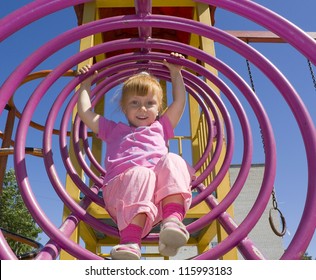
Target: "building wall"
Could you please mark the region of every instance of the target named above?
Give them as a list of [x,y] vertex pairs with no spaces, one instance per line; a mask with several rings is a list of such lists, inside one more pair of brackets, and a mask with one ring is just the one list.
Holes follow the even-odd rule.
[[[256,225],[248,236],[266,259],[279,259],[284,252],[282,238],[278,236],[273,232],[269,223],[269,211],[272,206],[272,200],[270,196],[270,200],[263,214]],[[264,164],[254,164],[251,168],[248,178],[245,185],[235,201],[234,206],[234,219],[237,224],[240,224],[253,206],[258,195],[261,186],[264,170]],[[230,179],[232,183],[235,181],[240,169],[240,165],[232,165],[230,169]],[[279,218],[276,211],[272,211],[276,227],[278,224]],[[239,255],[239,259],[243,259],[241,255]]]

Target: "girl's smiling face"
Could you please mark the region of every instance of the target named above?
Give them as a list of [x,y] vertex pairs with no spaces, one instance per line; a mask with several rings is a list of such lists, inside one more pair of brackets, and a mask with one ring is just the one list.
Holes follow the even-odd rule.
[[128,79],[124,84],[122,90],[122,97],[120,102],[122,110],[130,124],[136,127],[143,126],[148,126],[152,124],[156,119],[158,115],[162,108],[163,91],[160,84],[156,78],[148,74],[139,73],[133,76]]
[[123,110],[130,125],[137,127],[142,126],[148,126],[152,124],[156,119],[158,115],[159,111],[159,99],[157,95],[151,91],[146,95],[143,96],[131,93],[126,98]]

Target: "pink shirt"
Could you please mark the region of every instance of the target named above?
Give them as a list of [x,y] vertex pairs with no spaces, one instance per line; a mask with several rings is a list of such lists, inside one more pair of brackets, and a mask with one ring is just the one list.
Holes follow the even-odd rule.
[[168,140],[174,136],[173,128],[168,118],[163,116],[149,126],[135,127],[119,122],[117,123],[102,117],[99,122],[99,131],[98,136],[101,140],[105,141],[107,145],[106,152],[105,165],[106,173],[104,177],[104,182],[105,184],[115,177],[133,166],[142,166],[150,168],[154,167],[162,156],[168,153]]

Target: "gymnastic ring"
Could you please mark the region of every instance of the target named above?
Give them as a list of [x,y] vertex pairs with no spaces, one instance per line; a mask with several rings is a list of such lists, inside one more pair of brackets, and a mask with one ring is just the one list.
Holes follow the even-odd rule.
[[[269,212],[269,222],[272,229],[274,233],[278,236],[283,237],[285,235],[286,231],[286,222],[285,218],[282,213],[278,208],[271,208]],[[272,210],[276,210],[279,214],[281,220],[282,230],[280,231],[277,229],[274,223],[272,216]]]

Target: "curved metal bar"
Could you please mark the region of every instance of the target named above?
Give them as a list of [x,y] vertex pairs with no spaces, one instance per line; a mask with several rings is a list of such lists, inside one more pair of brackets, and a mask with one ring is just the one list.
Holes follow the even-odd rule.
[[[43,78],[47,76],[51,71],[52,70],[44,70],[36,72],[30,74],[25,78],[20,86],[36,79]],[[14,107],[15,109],[15,113],[16,117],[20,119],[21,117],[21,113],[16,106],[14,100],[14,96],[12,96],[8,102],[8,103],[11,108]],[[38,130],[43,131],[45,127],[42,125],[34,121],[30,121],[30,126]],[[70,70],[63,74],[64,77],[71,77],[75,76],[75,74],[73,70]],[[54,134],[58,135],[60,130],[54,129],[53,134]],[[69,132],[68,130],[67,135],[70,136],[70,131]]]
[[195,1],[205,3],[216,6],[235,13],[243,17],[247,18],[256,23],[266,28],[274,33],[283,39],[290,44],[299,51],[306,57],[316,64],[316,55],[315,42],[311,36],[310,36],[300,28],[283,17],[257,3],[244,0],[237,1],[231,0],[193,0]]
[[[251,89],[250,92],[252,93]],[[92,69],[91,71],[93,71]]]
[[[290,94],[285,89],[289,87],[277,75],[272,81],[279,90],[291,109],[300,128],[306,151],[308,166],[308,187],[305,204],[301,220],[298,226],[297,230],[284,254],[280,259],[299,259],[305,251],[313,235],[316,228],[316,179],[313,174],[316,167],[315,157],[316,151],[316,130],[312,120],[308,112],[298,94],[291,87]],[[253,21],[269,29],[282,38],[316,65],[316,42],[302,30],[290,22],[279,15],[253,2],[243,0],[238,2],[230,0],[219,1],[217,0],[201,0],[203,2],[217,6],[236,13]]]
[[35,106],[35,103],[34,104]]
[[22,28],[37,20],[57,11],[73,6],[83,3],[91,2],[94,0],[71,0],[67,1],[59,0],[49,0],[51,1],[43,0],[37,0],[36,2],[32,2],[11,13],[5,17],[0,20],[0,42],[2,41]]
[[17,256],[14,253],[6,241],[6,240],[1,230],[0,231],[0,249],[1,247],[0,254],[0,259],[3,260],[18,260]]
[[[154,17],[149,17],[140,24],[144,27],[149,26],[160,26],[178,29],[183,29],[191,33],[196,33],[216,40],[229,47],[244,56],[257,66],[275,85],[280,91],[291,108],[300,127],[307,153],[309,177],[308,194],[302,219],[298,231],[290,245],[291,250],[287,250],[283,258],[298,257],[302,248],[306,248],[315,228],[315,214],[310,213],[316,213],[315,208],[316,192],[313,188],[315,185],[315,177],[312,172],[315,170],[315,128],[308,113],[300,99],[293,88],[291,87],[282,74],[264,59],[250,48],[231,38],[226,34],[219,32],[214,29],[197,24],[190,25],[188,21],[177,18],[177,22],[173,21],[171,17],[160,17],[159,23],[154,20],[159,20],[159,16]],[[30,65],[23,64],[18,70],[22,70],[19,74],[12,74],[3,86],[4,91],[4,96],[2,105],[6,104],[7,97],[12,95],[16,84],[28,71],[37,65],[36,58],[39,63],[42,58],[40,52],[28,58]],[[207,258],[211,257],[215,258],[229,247],[239,241],[237,235],[242,236],[245,229],[253,223],[251,222],[241,230],[242,226],[229,236],[231,242],[228,247],[228,243],[224,241],[211,251],[199,258]],[[26,170],[23,170],[23,151],[19,151],[19,155],[15,155],[17,171],[21,165],[20,181],[27,179],[27,175]],[[273,141],[270,137],[271,130],[268,124],[265,124],[264,130],[266,137],[270,142],[265,149],[274,155],[276,148],[272,145]],[[232,6],[240,4],[253,8],[249,11],[252,16],[259,9],[248,1],[239,1],[238,3],[230,1],[222,1]],[[265,172],[266,176],[263,181],[263,186],[268,186],[274,176],[273,172],[274,166],[268,166]],[[249,214],[246,219],[251,220],[254,216],[258,215],[264,204],[259,201],[252,210],[256,210]],[[297,46],[300,50],[307,47],[312,47],[315,51],[315,42],[312,42],[308,39]],[[298,30],[282,22],[291,31],[300,36],[302,42],[307,36]],[[98,27],[88,24],[81,29],[95,32]],[[263,198],[269,193],[269,187],[266,191],[261,190],[258,197]],[[132,24],[133,17],[125,17],[127,23]],[[276,29],[280,28],[275,22],[282,24],[276,17],[274,24]],[[56,45],[50,44],[49,44],[53,53],[56,49]],[[258,116],[260,121],[265,122],[265,115]],[[274,162],[269,154],[266,162]],[[255,111],[260,111],[260,106],[255,105]],[[67,241],[62,238],[59,242],[67,244]],[[221,1],[207,1],[211,2],[220,4]],[[44,49],[41,48],[42,54],[46,55]],[[41,218],[40,212],[34,214]],[[311,61],[315,60],[315,55],[313,58],[309,57]],[[264,17],[259,15],[256,17],[261,19]],[[26,197],[29,190],[24,193]],[[85,32],[77,32],[81,35]],[[84,256],[84,252],[78,252]],[[34,210],[36,207],[29,207]],[[147,48],[151,44],[146,44]],[[28,188],[27,184],[23,187]],[[271,23],[268,18],[267,22]],[[1,113],[3,108],[0,107]],[[26,113],[25,118],[28,118]]]
[[[109,70],[102,74],[102,76],[109,76],[111,77],[106,79],[107,87],[105,87],[101,84],[97,85],[104,89],[102,91],[108,91],[112,86],[111,80],[117,83],[123,79],[131,75],[135,70],[126,71],[122,72],[118,71],[120,68],[127,69],[127,65],[125,64],[119,66],[113,67]],[[67,121],[70,117],[70,113],[72,112],[74,104],[72,100],[68,106],[63,117],[63,124],[61,128],[61,138],[63,138],[61,146],[62,153],[68,150],[65,146],[66,145],[65,134],[63,133],[65,130]],[[65,155],[63,155],[64,160],[67,161],[66,166],[66,168],[68,170],[68,174],[72,175],[76,171],[72,168],[67,167],[71,163],[67,160],[69,157],[67,152],[65,152]],[[53,105],[51,112],[56,109],[56,112],[54,112],[54,116],[58,114],[58,108],[60,108],[61,102],[58,102]],[[82,180],[78,176],[72,177],[72,178],[80,188],[80,186],[83,183],[77,180]],[[89,194],[87,186],[83,185],[86,188],[81,190],[86,193],[85,194],[89,196]],[[118,72],[122,73],[120,77],[116,75],[112,76],[111,72]],[[53,160],[49,154],[47,161],[52,165]],[[62,90],[60,97],[65,94],[69,94],[69,90],[66,91]],[[51,177],[55,179],[57,178],[57,175],[54,173]],[[46,128],[52,127],[53,122],[50,125],[46,124]],[[139,65],[133,64],[132,67],[139,67]],[[83,164],[83,159],[78,158],[81,163]],[[51,137],[51,132],[50,135],[47,135],[43,138]],[[74,134],[76,134],[76,128],[74,128]],[[50,150],[51,147],[47,147],[47,150]],[[89,171],[85,165],[85,170]],[[63,201],[67,204],[67,203],[63,197]],[[55,185],[55,182],[52,181],[52,184]],[[65,100],[65,96],[61,99]],[[74,141],[78,143],[78,139]]]
[[34,248],[36,248],[35,249],[27,253],[22,254],[17,256],[17,258],[21,260],[32,259],[43,249],[43,245],[40,243],[27,237],[21,235],[7,230],[1,227],[0,228],[0,232],[1,230],[3,234],[4,232],[4,236],[11,239],[16,241],[30,246]]
[[[116,46],[122,49],[123,48],[125,47],[121,44],[116,43]],[[134,42],[133,43],[133,47],[136,43],[136,45],[138,44],[142,44],[142,42],[138,42],[136,41]],[[104,49],[104,45],[105,46],[104,44],[102,47],[101,45],[102,49]],[[130,44],[132,43],[128,42],[129,46],[130,46]],[[83,55],[84,53],[85,52],[80,53]],[[59,105],[57,107],[61,105],[59,103]],[[55,174],[53,177],[55,178]],[[49,162],[51,161],[50,159]],[[249,146],[251,146],[250,144]],[[62,73],[62,70],[61,71]],[[48,128],[48,125],[47,126]],[[229,164],[228,165],[229,167]]]

